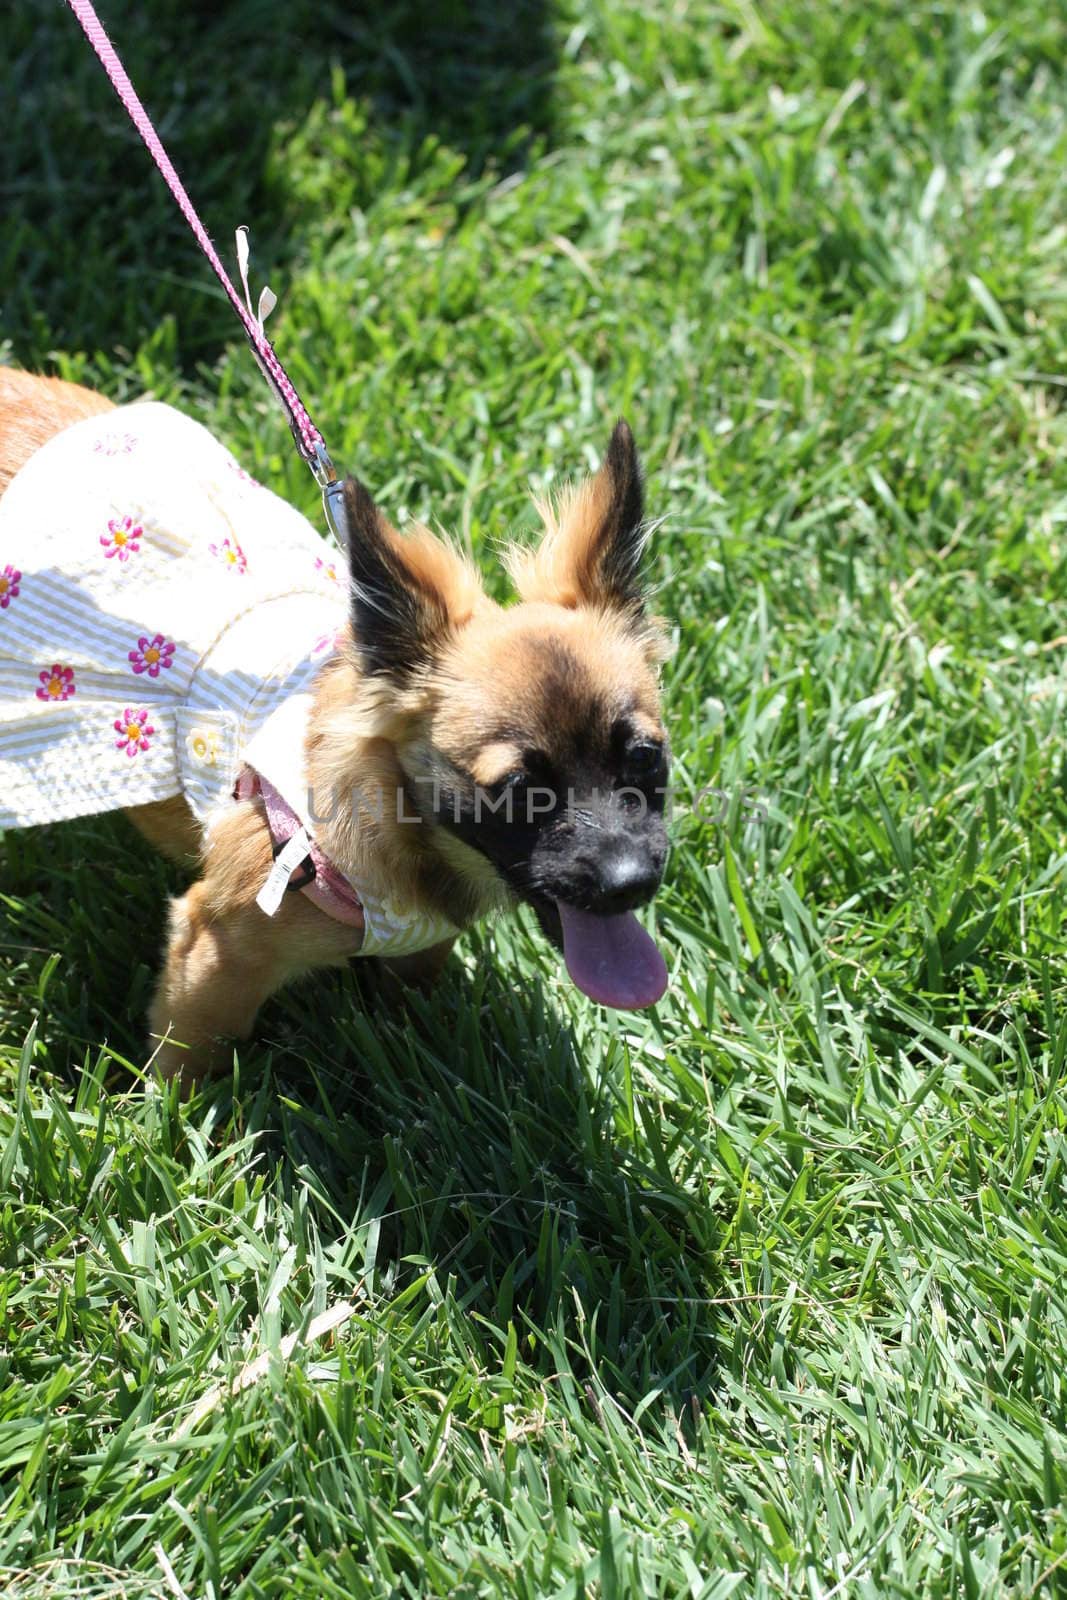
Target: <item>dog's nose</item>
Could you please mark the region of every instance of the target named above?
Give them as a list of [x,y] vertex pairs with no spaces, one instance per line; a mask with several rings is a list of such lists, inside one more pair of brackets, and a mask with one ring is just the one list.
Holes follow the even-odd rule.
[[599,889],[597,910],[606,913],[627,911],[643,904],[653,896],[659,886],[661,874],[656,864],[643,852],[628,850],[614,854],[601,863],[598,874]]

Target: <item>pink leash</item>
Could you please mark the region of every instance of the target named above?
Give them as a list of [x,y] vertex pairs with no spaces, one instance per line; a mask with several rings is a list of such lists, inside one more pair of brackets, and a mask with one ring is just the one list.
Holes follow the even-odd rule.
[[[344,550],[348,545],[342,488],[323,440],[263,330],[262,316],[274,301],[260,296],[261,316],[257,318],[241,298],[226,271],[162,143],[96,13],[90,0],[67,0],[245,329],[258,363],[285,412],[299,452],[320,484],[327,521]],[[288,888],[302,888],[318,907],[337,920],[353,926],[364,927],[364,911],[354,890],[309,838],[309,880],[288,883]],[[290,843],[298,854],[297,834],[303,834],[299,819],[263,777],[257,776],[239,796],[260,792],[263,797],[276,856]],[[247,296],[247,239],[238,232],[238,257]],[[293,870],[286,866],[281,877],[285,884]]]
[[72,10],[228,297],[243,326],[262,371],[286,413],[297,448],[323,490],[324,508],[331,528],[344,548],[346,536],[342,488],[323,440],[263,330],[262,319],[257,319],[243,302],[226,271],[162,143],[96,13],[90,0],[67,0]]

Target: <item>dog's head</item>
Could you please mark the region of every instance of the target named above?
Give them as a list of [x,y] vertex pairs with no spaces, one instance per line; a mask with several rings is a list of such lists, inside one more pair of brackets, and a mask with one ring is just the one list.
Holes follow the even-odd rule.
[[640,571],[645,532],[641,473],[631,431],[620,421],[599,472],[567,495],[557,508],[540,507],[547,529],[538,548],[508,558],[521,601],[503,609],[488,598],[471,564],[423,528],[402,537],[391,528],[361,485],[349,479],[345,491],[355,644],[361,675],[390,731],[411,801],[433,833],[434,846],[466,883],[479,885],[486,905],[514,898],[532,905],[547,936],[564,950],[571,977],[590,996],[612,1006],[644,1005],[659,997],[666,980],[662,960],[632,914],[657,892],[668,852],[664,815],[669,756],[656,687],[663,637],[646,613]]

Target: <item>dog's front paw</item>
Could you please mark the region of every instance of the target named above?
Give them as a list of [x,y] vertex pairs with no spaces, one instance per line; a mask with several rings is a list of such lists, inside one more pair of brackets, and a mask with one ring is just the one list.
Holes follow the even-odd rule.
[[154,1048],[148,1064],[148,1071],[163,1081],[179,1080],[183,1098],[193,1093],[198,1086],[210,1079],[224,1074],[232,1065],[232,1044],[223,1039],[216,1039],[193,1046],[184,1044],[168,1034],[161,1037],[153,1035]]
[[450,938],[417,953],[395,957],[370,957],[358,958],[352,963],[359,971],[361,986],[366,982],[368,989],[388,1005],[402,1004],[411,990],[428,995],[436,985],[455,941]]

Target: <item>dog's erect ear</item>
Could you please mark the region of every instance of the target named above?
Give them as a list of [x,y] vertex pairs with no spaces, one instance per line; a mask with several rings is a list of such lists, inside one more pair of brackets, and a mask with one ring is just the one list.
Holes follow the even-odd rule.
[[467,560],[424,527],[418,526],[400,536],[379,510],[365,486],[349,477],[344,486],[354,642],[365,672],[404,680],[431,663],[449,638],[469,620],[479,603],[488,603],[477,574]]
[[645,536],[642,475],[633,436],[626,421],[617,422],[599,472],[565,494],[557,506],[537,504],[547,530],[537,550],[512,552],[508,565],[523,600],[545,601],[572,608],[585,604],[618,608],[637,618],[644,611],[639,572]]

